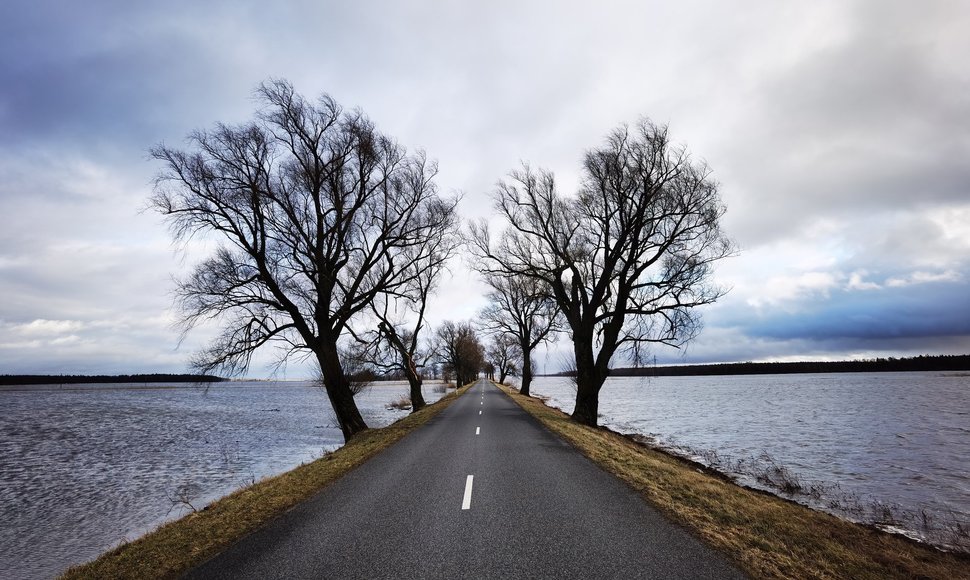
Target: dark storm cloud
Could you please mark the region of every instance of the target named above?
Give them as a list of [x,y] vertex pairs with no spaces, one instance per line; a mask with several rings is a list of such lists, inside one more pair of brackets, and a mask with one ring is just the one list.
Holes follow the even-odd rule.
[[[211,99],[225,79],[215,73],[223,64],[178,16],[178,4],[137,7],[128,3],[41,3],[16,3],[4,13],[0,46],[0,75],[5,89],[0,93],[0,146],[93,146],[142,151],[156,138],[169,135],[172,120],[189,115],[194,106],[218,107],[219,99]],[[210,12],[200,5],[194,16],[203,18]]]
[[797,312],[788,312],[783,305],[762,316],[754,318],[745,328],[747,333],[755,337],[786,339],[802,338],[815,341],[826,341],[834,339],[857,339],[872,342],[903,337],[913,338],[970,336],[970,317],[963,315],[970,311],[970,285],[966,282],[941,283],[863,290],[842,290],[827,296],[798,301]]

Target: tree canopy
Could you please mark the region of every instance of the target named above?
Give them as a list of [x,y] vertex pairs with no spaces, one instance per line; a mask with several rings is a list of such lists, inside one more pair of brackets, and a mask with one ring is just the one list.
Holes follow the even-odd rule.
[[679,347],[693,338],[700,328],[696,307],[715,302],[725,291],[709,282],[713,263],[733,253],[732,242],[723,234],[719,223],[725,209],[706,164],[693,160],[684,148],[670,143],[667,128],[644,120],[634,127],[622,126],[611,132],[602,146],[589,150],[584,159],[581,186],[575,196],[560,195],[552,172],[524,167],[499,184],[494,204],[507,226],[494,243],[487,227],[475,228],[472,235],[480,254],[489,257],[483,268],[489,275],[527,277],[549,288],[567,323],[573,343],[577,374],[577,402],[572,418],[587,424],[596,424],[599,391],[609,372],[612,357],[621,349],[634,361],[640,360],[647,345],[658,343]]
[[289,82],[278,80],[262,84],[255,92],[260,105],[254,120],[240,125],[217,124],[214,128],[191,133],[188,151],[160,145],[151,149],[152,156],[163,163],[151,204],[166,217],[176,240],[205,235],[219,242],[219,248],[177,284],[178,303],[186,330],[203,319],[216,318],[222,323],[222,333],[194,359],[194,367],[204,372],[242,373],[247,369],[254,351],[272,342],[282,348],[281,362],[296,354],[316,357],[330,400],[346,439],[367,428],[355,404],[338,355],[342,335],[355,333],[353,324],[381,295],[416,301],[421,270],[413,266],[426,259],[453,225],[457,198],[442,198],[433,182],[438,168],[421,152],[410,154],[390,137],[380,132],[361,111],[346,111],[326,93],[313,102],[298,94]]

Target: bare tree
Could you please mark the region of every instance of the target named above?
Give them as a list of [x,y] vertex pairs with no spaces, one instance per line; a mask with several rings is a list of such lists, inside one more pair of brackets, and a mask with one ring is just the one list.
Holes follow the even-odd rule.
[[485,358],[484,351],[472,325],[466,322],[460,323],[445,321],[436,329],[436,349],[439,359],[444,366],[445,373],[454,373],[457,386],[461,386],[475,380],[485,364]]
[[657,343],[680,347],[696,336],[700,327],[696,307],[716,301],[725,292],[709,281],[713,263],[733,253],[732,244],[718,225],[725,210],[707,165],[692,160],[685,148],[670,144],[667,128],[644,120],[633,128],[622,126],[610,133],[603,146],[586,152],[581,189],[576,197],[564,197],[557,191],[553,174],[525,166],[499,185],[495,206],[508,225],[493,247],[487,227],[475,228],[473,239],[478,252],[489,257],[484,266],[486,274],[523,276],[550,287],[571,332],[576,366],[577,396],[573,419],[583,424],[596,425],[599,392],[609,373],[612,357],[622,348],[636,365],[650,344]]
[[[487,295],[490,302],[480,313],[480,324],[486,332],[509,336],[516,342],[521,360],[521,393],[528,396],[533,375],[532,352],[543,342],[550,339],[563,325],[558,306],[552,295],[551,288],[541,280],[521,275],[502,275],[486,272],[489,267],[500,269],[508,257],[502,260],[490,259],[486,253],[477,264],[483,265],[486,282],[491,288]],[[472,227],[473,234],[485,231],[484,222]]]
[[508,375],[517,373],[515,362],[522,357],[520,348],[518,343],[513,336],[503,333],[493,334],[486,350],[486,356],[487,358],[499,375],[498,382],[503,385]]
[[486,359],[482,371],[484,374],[486,379],[494,381],[496,368],[495,364],[488,359]]
[[221,247],[178,284],[177,295],[186,331],[201,319],[218,318],[224,323],[222,333],[193,360],[198,370],[240,374],[248,368],[254,350],[272,342],[283,348],[281,364],[294,354],[315,357],[345,440],[366,429],[338,355],[341,338],[354,332],[351,324],[381,295],[412,296],[416,272],[406,265],[441,236],[441,214],[452,211],[457,200],[441,200],[433,183],[438,168],[422,154],[409,154],[358,111],[346,112],[327,94],[312,102],[297,94],[290,83],[280,80],[263,83],[255,92],[261,106],[255,120],[238,126],[220,125],[190,134],[188,152],[160,145],[151,149],[152,156],[165,164],[150,202],[166,217],[176,240],[202,235],[221,241]]
[[371,336],[370,362],[379,368],[401,372],[409,382],[412,413],[426,406],[422,391],[423,382],[421,370],[434,356],[434,350],[430,348],[421,349],[420,336],[425,327],[425,317],[428,301],[449,261],[458,250],[460,243],[458,233],[459,221],[454,204],[442,204],[438,207],[432,208],[439,223],[435,231],[436,239],[430,239],[408,258],[404,268],[409,271],[410,287],[404,292],[385,293],[372,303],[372,312],[378,321],[376,336]]

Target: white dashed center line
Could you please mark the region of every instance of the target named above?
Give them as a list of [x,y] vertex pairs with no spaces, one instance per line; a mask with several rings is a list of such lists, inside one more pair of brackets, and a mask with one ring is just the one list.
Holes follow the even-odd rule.
[[480,433],[480,427],[476,427],[476,435],[479,435]]
[[473,475],[468,475],[466,481],[463,500],[462,505],[462,510],[466,510],[470,509],[472,491],[473,483]]

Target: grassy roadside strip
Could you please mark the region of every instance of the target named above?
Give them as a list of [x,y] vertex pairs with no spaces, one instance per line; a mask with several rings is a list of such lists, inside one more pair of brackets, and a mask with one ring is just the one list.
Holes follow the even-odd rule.
[[601,467],[619,477],[672,519],[691,530],[715,548],[733,558],[738,565],[755,578],[805,578],[858,579],[920,578],[970,579],[970,557],[945,553],[865,526],[854,524],[773,496],[736,485],[715,474],[706,473],[690,462],[650,448],[629,438],[606,429],[582,426],[570,420],[567,414],[547,406],[539,399],[525,397],[515,392],[509,396],[522,408]]
[[337,450],[317,460],[237,491],[211,504],[204,509],[163,525],[143,537],[110,550],[91,562],[68,569],[60,578],[69,579],[111,578],[115,579],[174,578],[214,556],[233,543],[294,506],[316,494],[325,487],[427,422],[469,389],[470,384],[447,396],[437,402],[386,427],[367,431]]

